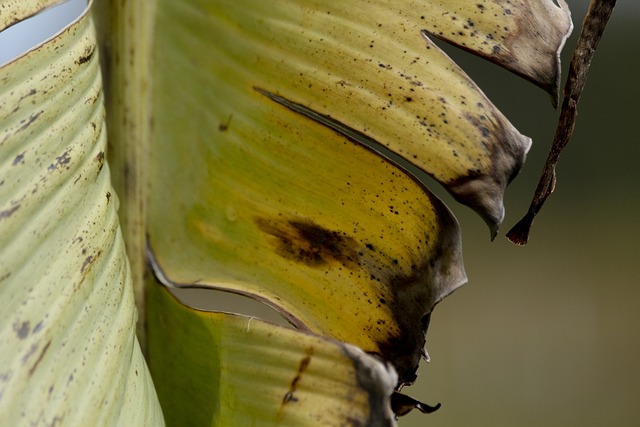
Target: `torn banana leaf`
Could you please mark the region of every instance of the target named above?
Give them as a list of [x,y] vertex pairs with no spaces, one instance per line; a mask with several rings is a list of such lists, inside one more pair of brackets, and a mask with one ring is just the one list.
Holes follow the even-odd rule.
[[[410,175],[354,140],[356,134],[339,132],[327,125],[335,116],[317,120],[295,110],[295,105],[278,103],[268,90],[281,88],[303,94],[313,93],[295,87],[290,78],[270,73],[279,43],[265,44],[229,26],[227,13],[241,13],[236,24],[252,34],[249,27],[278,11],[295,13],[299,8],[272,3],[259,20],[262,4],[230,3],[225,7],[211,4],[160,2],[156,27],[152,116],[154,144],[149,205],[149,238],[157,273],[167,285],[217,287],[251,295],[275,307],[296,326],[354,344],[393,363],[402,383],[413,381],[424,344],[429,315],[435,304],[467,280],[462,266],[459,227],[449,210]],[[305,57],[280,51],[293,68],[306,64]],[[348,103],[338,97],[325,100],[337,109]],[[361,105],[353,105],[355,113],[368,111]],[[366,120],[376,126],[375,117]]]
[[117,200],[110,183],[109,171],[105,161],[106,134],[100,72],[92,22],[87,13],[56,37],[0,69],[0,243],[0,426],[42,425],[163,425],[162,415],[148,370],[135,335],[136,314],[125,250],[116,215]]
[[551,95],[554,106],[557,106],[561,74],[560,63],[560,53],[573,27],[568,6],[564,0],[544,0],[511,2],[502,0],[462,1],[440,0],[421,1],[416,7],[423,21],[423,28],[430,34],[498,64],[529,80],[545,90]]
[[[159,1],[157,6],[155,70],[166,75],[169,63],[176,61],[172,68],[193,69],[192,73],[211,73],[217,76],[218,86],[200,86],[201,97],[213,91],[220,104],[228,103],[227,110],[209,111],[210,118],[224,127],[234,112],[233,104],[238,105],[225,92],[237,90],[248,92],[258,87],[323,116],[329,116],[347,128],[366,135],[375,146],[386,147],[422,169],[439,181],[459,200],[477,210],[494,233],[504,217],[502,201],[505,186],[518,173],[531,141],[519,133],[491,103],[465,73],[425,36],[422,9],[409,1],[387,2],[378,1],[332,2],[285,0],[276,2],[226,1],[212,2],[194,0],[181,2]],[[170,84],[180,87],[189,87],[187,75],[173,75]],[[491,22],[501,26],[502,15]]]
[[390,426],[395,425],[390,401],[398,377],[393,369],[353,346],[269,323],[253,318],[230,314],[199,311],[185,306],[175,299],[165,287],[152,283],[148,289],[148,335],[149,363],[169,425],[228,426],[343,426],[347,425]]

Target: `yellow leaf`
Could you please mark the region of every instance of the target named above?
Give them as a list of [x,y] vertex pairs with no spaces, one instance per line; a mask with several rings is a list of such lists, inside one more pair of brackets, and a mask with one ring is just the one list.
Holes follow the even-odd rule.
[[[403,170],[341,133],[276,101],[253,87],[294,89],[284,76],[272,82],[271,62],[278,60],[265,55],[280,46],[273,41],[271,48],[241,33],[231,34],[225,15],[238,9],[249,16],[235,24],[252,26],[255,9],[230,4],[212,12],[203,4],[204,11],[189,3],[159,3],[155,40],[152,118],[153,163],[150,175],[149,237],[157,274],[164,276],[166,284],[218,287],[252,295],[278,308],[295,325],[360,346],[366,351],[380,354],[395,365],[401,382],[412,382],[423,350],[428,317],[434,305],[466,280],[462,265],[458,225],[447,208]],[[305,56],[289,54],[288,62],[293,67],[306,62]],[[290,3],[287,8],[274,5],[274,10],[299,10]],[[365,113],[361,104],[353,104],[354,113]],[[250,66],[244,61],[257,61],[266,65]],[[247,43],[259,43],[249,52]],[[337,110],[345,103],[335,101]],[[425,43],[418,33],[421,48]]]
[[554,106],[558,104],[558,95],[561,75],[560,62],[560,52],[573,27],[568,6],[564,0],[555,2],[551,0],[508,2],[497,0],[470,1],[432,0],[420,3],[419,10],[424,23],[424,27],[430,34],[496,63],[531,81],[545,90],[551,95]]

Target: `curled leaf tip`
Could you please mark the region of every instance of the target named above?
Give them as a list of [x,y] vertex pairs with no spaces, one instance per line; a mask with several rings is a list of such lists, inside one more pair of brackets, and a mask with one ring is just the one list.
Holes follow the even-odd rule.
[[427,351],[424,347],[421,353],[421,356],[425,363],[430,363],[430,356]]
[[391,403],[392,409],[396,416],[399,417],[406,415],[414,409],[416,409],[425,414],[433,413],[441,407],[441,403],[437,403],[434,407],[421,402],[399,392],[394,392],[391,397]]
[[456,183],[452,185],[452,193],[457,200],[467,205],[479,214],[489,228],[491,239],[494,239],[502,223],[505,214],[502,194],[506,185],[504,182],[496,182],[504,179],[501,176],[499,179],[487,178],[461,179]]
[[[549,93],[553,106],[557,107],[561,78],[560,53],[573,28],[569,7],[565,1],[542,0],[534,2],[511,2],[507,8],[504,1],[493,0],[485,2],[469,2],[466,7],[455,8],[445,2],[434,2],[430,5],[432,20],[427,19],[423,24],[427,27],[423,32],[495,63],[528,80]],[[439,19],[445,11],[452,19],[444,23]]]

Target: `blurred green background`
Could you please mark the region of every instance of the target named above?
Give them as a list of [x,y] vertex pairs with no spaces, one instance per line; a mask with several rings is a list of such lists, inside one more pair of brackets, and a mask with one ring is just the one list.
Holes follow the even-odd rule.
[[[431,404],[442,402],[442,409],[431,415],[413,413],[401,419],[400,427],[427,426],[439,427],[572,426],[640,426],[640,308],[640,283],[633,266],[640,254],[640,167],[633,164],[640,159],[640,142],[635,126],[640,119],[640,85],[636,68],[640,62],[640,1],[620,0],[595,58],[581,103],[575,134],[558,167],[558,186],[535,221],[529,246],[517,248],[502,236],[526,212],[554,134],[558,113],[551,108],[547,94],[501,69],[453,48],[444,46],[521,132],[535,140],[526,165],[506,194],[507,214],[501,235],[490,243],[488,230],[476,214],[454,202],[445,192],[431,185],[457,215],[463,231],[465,260],[469,283],[436,307],[426,342],[432,361],[421,367],[418,383],[404,392]],[[563,52],[564,77],[589,1],[571,1],[575,29]],[[263,307],[217,294],[216,307],[269,316]],[[191,291],[189,301],[202,303],[202,291]]]

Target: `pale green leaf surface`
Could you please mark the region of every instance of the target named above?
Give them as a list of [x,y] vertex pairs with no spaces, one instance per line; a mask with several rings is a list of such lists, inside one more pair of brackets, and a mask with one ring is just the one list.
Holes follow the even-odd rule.
[[149,205],[149,237],[157,272],[167,284],[220,287],[255,296],[282,311],[295,325],[360,346],[366,351],[380,354],[395,365],[402,382],[412,382],[423,349],[428,316],[435,304],[466,280],[462,265],[458,224],[445,206],[405,172],[363,146],[275,102],[253,89],[252,85],[265,82],[258,71],[237,62],[236,52],[242,52],[245,39],[234,40],[239,50],[225,49],[220,40],[227,36],[224,22],[186,3],[172,3],[158,6],[153,92],[153,156]]
[[389,399],[397,381],[395,371],[353,346],[264,322],[254,318],[222,313],[203,312],[183,306],[163,287],[153,283],[148,289],[148,338],[149,362],[167,418],[167,425],[212,426],[365,426],[378,427],[395,425]]
[[108,168],[105,162],[106,132],[98,55],[91,18],[86,14],[56,37],[0,69],[0,259],[0,426],[18,426],[163,425],[162,416],[152,382],[135,335],[135,310],[129,270],[116,212],[117,199],[111,187]]
[[65,0],[0,0],[0,31],[4,30],[12,25],[41,11],[46,8],[63,2]]

